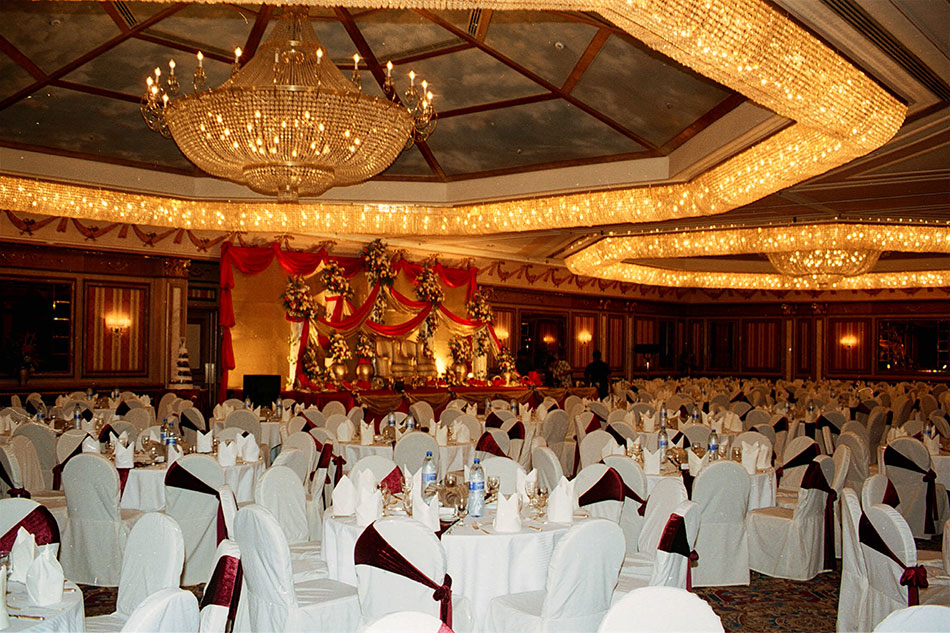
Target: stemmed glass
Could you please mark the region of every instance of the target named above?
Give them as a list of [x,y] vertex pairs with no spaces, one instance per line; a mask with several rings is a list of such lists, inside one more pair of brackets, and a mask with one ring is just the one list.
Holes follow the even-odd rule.
[[487,496],[486,503],[490,500],[494,500],[500,487],[500,480],[498,476],[489,476],[487,479]]

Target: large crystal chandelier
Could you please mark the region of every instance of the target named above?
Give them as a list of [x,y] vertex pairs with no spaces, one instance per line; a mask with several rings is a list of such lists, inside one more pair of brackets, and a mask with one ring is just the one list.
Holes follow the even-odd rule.
[[384,90],[389,100],[364,94],[360,89],[359,56],[355,56],[351,81],[326,57],[304,7],[287,7],[272,33],[249,62],[239,65],[241,52],[237,48],[231,77],[216,89],[204,90],[206,80],[200,51],[192,83],[194,93],[174,99],[181,91],[172,60],[164,82],[159,69],[148,79],[140,110],[150,129],[172,137],[186,157],[207,173],[243,184],[260,193],[277,196],[279,202],[296,202],[299,196],[318,196],[332,187],[361,183],[386,169],[405,148],[428,137],[435,127],[435,113],[426,81],[420,91],[411,72],[411,84],[400,99],[391,78],[392,64],[388,64]]
[[846,277],[852,277],[869,272],[877,262],[881,253],[875,250],[823,248],[812,250],[798,250],[767,253],[767,257],[774,268],[782,274],[797,277],[808,277],[819,287],[831,286]]

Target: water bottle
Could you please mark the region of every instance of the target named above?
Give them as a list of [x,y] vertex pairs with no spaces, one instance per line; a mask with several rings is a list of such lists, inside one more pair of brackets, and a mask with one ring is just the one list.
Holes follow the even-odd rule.
[[93,396],[93,390],[91,387],[87,387],[86,393],[87,399],[87,400],[91,400]]
[[717,459],[718,455],[719,441],[718,435],[716,431],[712,430],[708,439],[707,452],[710,456],[710,461]]
[[699,424],[700,422],[700,413],[698,407],[694,405],[691,416],[693,424]]
[[38,410],[37,412],[37,416],[39,423],[45,423],[45,416],[42,410]]
[[430,484],[435,484],[437,479],[437,467],[432,455],[432,451],[427,451],[425,459],[422,466],[421,475],[422,497],[425,502],[429,503],[433,496],[428,490]]
[[81,429],[81,418],[80,413],[78,407],[74,409],[73,417],[74,419],[74,429]]
[[177,438],[173,432],[169,432],[167,436],[165,441],[166,447],[166,464],[171,460],[173,450],[177,449]]
[[668,446],[669,442],[667,433],[665,426],[661,426],[658,436],[658,440],[657,444],[660,455],[659,457],[661,466],[665,463],[666,459]]
[[929,424],[926,424],[923,431],[924,435],[928,438],[932,438],[933,436],[933,424],[931,423],[927,423]]
[[476,518],[480,517],[484,514],[485,494],[485,475],[479,459],[475,458],[473,466],[470,472],[469,485],[469,489],[467,501],[467,509],[469,516]]
[[518,409],[516,400],[512,399],[510,405],[512,414],[516,416],[518,415]]
[[[406,419],[406,432],[409,432],[415,430],[415,421],[413,415],[409,414]],[[431,457],[431,451],[429,454]]]
[[660,403],[660,412],[659,417],[661,430],[665,430],[666,425],[667,421],[667,414],[664,403]]
[[281,400],[276,401],[276,412],[278,419],[282,418],[282,412],[283,408]]
[[814,421],[815,417],[814,413],[815,409],[813,404],[808,404],[808,410],[807,408],[809,421]]
[[162,445],[166,445],[168,436],[168,422],[167,418],[163,418],[163,422],[160,428],[160,440]]
[[387,421],[387,425],[390,426],[395,426],[395,418],[393,409],[391,408],[388,415]]

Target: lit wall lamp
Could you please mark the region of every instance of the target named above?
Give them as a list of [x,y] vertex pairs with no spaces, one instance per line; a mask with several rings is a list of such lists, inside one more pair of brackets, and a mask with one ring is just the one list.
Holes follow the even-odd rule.
[[555,338],[551,335],[547,334],[543,336],[542,340],[545,344],[550,345],[554,343],[555,342]]
[[131,320],[127,315],[113,313],[107,315],[104,317],[106,326],[117,339],[122,336],[130,330]]
[[850,351],[859,343],[858,338],[852,334],[848,334],[843,336],[839,340],[839,344],[843,347]]
[[495,333],[499,341],[504,341],[508,340],[509,336],[509,332],[504,329],[496,329]]
[[583,344],[589,344],[592,340],[592,334],[587,331],[583,331],[578,334],[577,338],[579,342]]

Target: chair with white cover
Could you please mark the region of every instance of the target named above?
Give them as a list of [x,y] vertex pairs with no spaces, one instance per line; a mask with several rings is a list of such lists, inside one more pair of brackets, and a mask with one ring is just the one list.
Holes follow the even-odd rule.
[[414,473],[422,467],[427,452],[431,452],[433,460],[438,464],[440,452],[436,439],[429,434],[417,431],[404,434],[396,443],[393,454],[393,461],[398,465],[407,469],[410,473]]
[[867,427],[869,440],[868,445],[869,453],[876,454],[877,447],[885,438],[885,431],[888,424],[888,416],[892,415],[889,409],[883,406],[873,408],[868,417]]
[[638,551],[640,533],[644,522],[645,507],[647,498],[647,480],[642,468],[638,462],[624,456],[615,455],[604,458],[604,464],[613,469],[619,474],[624,485],[624,500],[621,512],[620,525],[625,537],[627,555]]
[[862,513],[860,503],[854,490],[846,487],[841,493],[842,566],[837,615],[836,631],[866,631],[870,629],[866,621],[867,615],[866,602],[868,590],[868,578],[866,565],[859,541],[858,526]]
[[208,426],[204,416],[199,409],[192,406],[186,408],[180,413],[179,426],[181,430],[183,438],[192,445],[196,444],[197,432],[204,433],[208,431]]
[[410,405],[409,410],[414,417],[417,427],[428,427],[430,423],[435,421],[434,412],[431,405],[427,402],[420,400]]
[[42,489],[53,490],[53,469],[57,463],[56,454],[56,434],[48,425],[30,422],[32,423],[22,424],[13,432],[13,436],[26,436],[32,443],[37,455],[44,482]]
[[609,445],[613,447],[617,446],[617,442],[607,431],[601,430],[595,430],[586,434],[580,443],[580,456],[582,469],[602,461],[604,447]]
[[768,453],[771,457],[773,450],[773,446],[771,440],[765,435],[757,431],[744,431],[736,436],[732,443],[732,446],[737,447],[741,447],[743,442],[750,444],[756,444],[761,446],[765,446]]
[[14,498],[0,499],[0,551],[11,551],[21,527],[33,535],[35,544],[39,547],[49,545],[59,548],[61,539],[59,530],[56,520],[47,508],[30,499]]
[[506,453],[511,459],[519,462],[527,440],[530,442],[530,438],[526,430],[525,425],[519,418],[513,416],[503,422],[500,429],[508,435],[509,441],[509,446]]
[[312,424],[317,427],[325,427],[326,423],[326,418],[320,410],[315,408],[309,408],[302,411],[302,415]]
[[357,429],[359,426],[364,420],[365,411],[361,406],[355,405],[349,409],[346,414],[347,418],[352,422]]
[[536,447],[532,452],[532,462],[535,468],[538,472],[538,483],[551,491],[555,488],[564,474],[562,470],[560,462],[554,452],[548,447]]
[[[827,492],[817,487],[823,485],[830,489],[829,477],[833,477],[833,471],[825,476],[819,461],[815,460],[809,466],[800,483],[797,504],[794,509],[778,507],[761,508],[753,510],[747,515],[747,527],[749,543],[749,560],[751,569],[769,576],[794,580],[809,580],[825,568],[825,524]],[[825,458],[834,469],[830,458]],[[833,563],[833,539],[831,557]]]
[[362,633],[446,633],[448,629],[438,617],[416,611],[399,611],[385,615],[370,623],[367,627],[363,629]]
[[751,430],[756,426],[762,424],[768,424],[771,419],[771,415],[768,411],[761,409],[753,409],[747,413],[744,423],[744,428],[747,430]]
[[869,475],[869,455],[867,443],[861,434],[848,430],[843,432],[838,439],[838,446],[847,446],[850,450],[850,456],[849,469],[845,479],[845,485],[859,494],[864,482]]
[[199,633],[224,633],[233,630],[240,598],[242,579],[240,571],[240,550],[236,542],[230,539],[223,539],[216,548],[216,562],[212,573],[205,586],[200,604],[199,621]]
[[130,531],[124,552],[118,586],[115,613],[85,618],[85,631],[90,632],[120,631],[138,605],[153,593],[168,588],[178,588],[184,561],[184,548],[181,530],[175,520],[162,513],[152,512],[142,516]]
[[256,505],[250,505],[240,510],[235,518],[235,535],[241,554],[241,562],[244,575],[240,610],[247,619],[246,630],[274,632],[333,631],[352,631],[356,629],[360,616],[360,606],[356,588],[333,580],[320,579],[294,583],[290,550],[283,533],[275,518],[265,509]]
[[592,517],[608,519],[619,524],[624,501],[623,481],[619,473],[602,463],[596,463],[582,469],[574,479],[574,490],[577,500],[578,506],[589,512]]
[[409,609],[436,616],[454,631],[473,631],[473,615],[470,603],[465,597],[451,593],[451,579],[447,573],[445,551],[440,541],[430,529],[415,520],[394,517],[377,520],[365,528],[357,540],[354,550],[354,559],[358,582],[358,591],[363,623],[368,623],[388,614]]
[[464,424],[468,428],[470,437],[474,441],[480,436],[483,431],[482,423],[478,421],[478,419],[473,416],[463,413],[455,417],[454,421],[460,424]]
[[[7,448],[12,450],[18,465],[20,480],[20,488],[27,490],[31,495],[42,494],[45,492],[45,482],[43,470],[33,442],[25,436],[15,435],[8,440]],[[47,492],[61,497],[61,493]]]
[[498,428],[486,428],[476,443],[475,449],[477,458],[484,459],[492,455],[507,457],[510,446],[510,440],[507,433]]
[[359,425],[353,423],[347,416],[342,413],[334,413],[332,414],[326,415],[326,425],[325,427],[328,433],[330,433],[332,437],[337,438],[338,429],[342,424],[347,423],[352,424],[353,428],[357,431],[359,430]]
[[315,468],[318,455],[315,442],[310,434],[302,431],[289,434],[282,444],[282,450],[290,448],[297,449],[303,452],[307,458],[308,468],[308,474]]
[[167,469],[164,480],[166,504],[165,512],[179,523],[184,540],[185,560],[182,584],[186,586],[198,584],[207,580],[213,568],[216,548],[219,541],[227,537],[222,515],[219,492],[225,485],[224,471],[213,457],[199,454],[190,454],[182,457]]
[[595,631],[606,614],[623,559],[624,545],[623,534],[616,522],[594,519],[573,525],[556,545],[549,566],[544,590],[512,594],[496,597],[490,603],[482,630],[486,633],[507,633]]
[[322,411],[324,417],[327,418],[332,415],[344,415],[345,417],[347,411],[345,405],[339,401],[331,401],[326,403]]
[[215,435],[219,442],[232,442],[241,436],[245,436],[249,433],[242,428],[237,426],[222,429],[218,432]]
[[853,432],[859,435],[866,444],[869,442],[869,437],[868,430],[866,425],[854,420],[852,420],[844,423],[841,429],[841,433]]
[[869,508],[874,505],[883,503],[897,509],[899,508],[900,500],[900,496],[895,486],[884,474],[877,473],[867,478],[864,483],[861,490],[861,505],[865,508]]
[[68,461],[63,472],[63,483],[65,491],[68,517],[62,536],[60,559],[66,579],[79,583],[100,586],[116,586],[119,581],[124,551],[130,529],[141,515],[139,511],[119,509],[120,493],[119,476],[115,467],[109,460],[96,453],[80,453]]
[[[271,465],[284,467],[288,468],[296,474],[302,484],[306,485],[309,481],[309,475],[311,471],[310,464],[312,464],[314,458],[312,454],[308,454],[305,450],[285,446]],[[313,441],[305,437],[312,447],[313,447]]]
[[657,550],[665,527],[670,516],[681,503],[688,500],[687,492],[681,478],[662,478],[654,487],[646,502],[642,526],[638,539],[636,553],[625,555],[622,572],[626,576],[632,576],[649,579],[652,574]]
[[542,426],[542,435],[550,448],[558,458],[563,472],[571,474],[574,470],[574,459],[575,443],[567,441],[566,437],[569,429],[570,422],[567,413],[559,408],[548,412],[544,419]]
[[869,627],[874,627],[890,613],[898,609],[919,604],[950,604],[950,586],[933,586],[928,589],[923,588],[926,584],[926,572],[923,566],[918,564],[916,545],[907,523],[898,511],[884,504],[878,504],[865,509],[858,526],[858,534],[868,573],[867,620]]
[[689,424],[682,428],[682,432],[688,441],[690,446],[705,447],[708,445],[709,436],[711,435],[711,428],[700,424]]
[[193,593],[176,587],[163,589],[150,595],[135,608],[122,630],[129,633],[197,633],[199,624],[199,614],[198,603]]
[[700,556],[693,571],[693,584],[699,586],[748,585],[750,581],[749,564],[749,551],[745,522],[751,485],[750,477],[744,468],[737,462],[723,460],[714,462],[699,472],[693,483],[691,498],[698,506],[702,516],[695,548]]
[[782,466],[775,472],[780,478],[778,487],[780,491],[796,493],[800,487],[801,480],[810,464],[820,453],[819,447],[815,440],[806,436],[799,436],[787,442],[784,451]]
[[719,617],[706,602],[693,593],[680,588],[665,586],[652,586],[635,589],[613,604],[597,630],[600,633],[680,633],[685,630],[695,633],[722,633],[724,630]]
[[133,424],[140,433],[155,423],[148,409],[142,408],[133,408],[126,412],[122,417],[125,420]]
[[911,607],[906,607],[893,612],[886,617],[873,629],[874,633],[919,633],[924,631],[945,633],[950,631],[950,607],[939,605],[920,605]]
[[255,437],[258,442],[260,441],[261,431],[261,425],[260,420],[254,412],[246,409],[239,409],[228,414],[225,420],[225,428],[238,428],[251,434]]
[[499,479],[499,493],[507,496],[517,492],[517,485],[518,473],[525,474],[524,470],[519,463],[507,457],[489,456],[484,459],[481,463],[484,470],[486,479],[492,476],[497,476]]
[[459,409],[448,407],[443,410],[439,416],[438,423],[445,425],[450,425],[460,416],[464,413]]
[[614,593],[614,597],[645,586],[669,586],[692,590],[691,565],[697,554],[695,548],[696,539],[701,521],[701,514],[697,504],[691,501],[684,501],[675,508],[668,518],[663,530],[648,577],[644,575],[647,570],[640,568],[634,569],[622,567]]
[[900,512],[906,520],[916,538],[925,538],[940,533],[947,514],[948,499],[945,487],[935,482],[936,477],[928,450],[921,441],[911,437],[900,437],[889,443],[883,454],[883,460],[886,476],[894,485],[900,497]]

